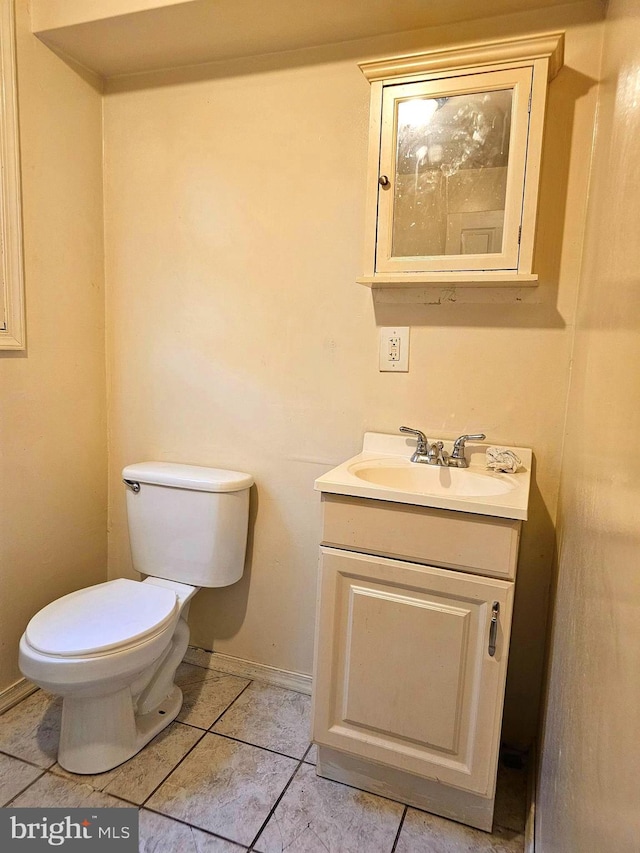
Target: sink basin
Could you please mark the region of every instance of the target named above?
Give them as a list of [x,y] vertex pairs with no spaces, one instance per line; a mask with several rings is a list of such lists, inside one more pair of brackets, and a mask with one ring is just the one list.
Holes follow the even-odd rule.
[[482,497],[506,494],[516,488],[516,483],[505,475],[475,472],[468,469],[449,468],[385,458],[352,464],[348,468],[349,473],[361,480],[379,486],[405,492],[434,495],[462,497]]
[[[416,441],[400,435],[367,432],[364,436],[362,452],[346,460],[316,479],[315,489],[325,494],[377,500],[467,513],[522,520],[527,520],[532,454],[529,448],[511,447],[523,463],[515,474],[496,473],[486,468],[486,444],[467,442],[466,455],[469,467],[464,469],[442,467],[410,462],[410,458],[416,447]],[[445,440],[444,451],[452,453],[453,442]]]

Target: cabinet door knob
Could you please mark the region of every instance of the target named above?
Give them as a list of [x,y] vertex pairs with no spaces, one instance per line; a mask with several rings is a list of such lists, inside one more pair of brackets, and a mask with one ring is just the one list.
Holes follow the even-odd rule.
[[493,603],[490,625],[488,653],[491,657],[495,656],[498,624],[498,618],[500,610],[499,602],[495,601]]
[[381,175],[378,180],[380,186],[384,188],[386,188],[390,186],[390,181],[387,175]]

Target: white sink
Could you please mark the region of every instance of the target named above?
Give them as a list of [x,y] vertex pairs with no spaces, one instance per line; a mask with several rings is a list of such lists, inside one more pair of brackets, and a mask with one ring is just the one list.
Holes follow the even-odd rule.
[[517,488],[517,483],[505,475],[477,472],[467,469],[433,466],[421,463],[417,464],[406,461],[381,458],[348,465],[349,472],[359,479],[377,485],[401,491],[435,495],[476,497],[502,495]]
[[[486,451],[488,443],[467,443],[466,454],[470,467],[463,469],[443,467],[411,462],[410,458],[416,446],[415,439],[402,436],[376,433],[365,433],[362,452],[329,471],[316,480],[314,489],[327,493],[380,500],[522,520],[527,520],[532,454],[528,448],[511,447],[522,461],[522,467],[514,474],[497,473],[486,469]],[[450,453],[452,449],[452,442],[444,441],[444,449]]]

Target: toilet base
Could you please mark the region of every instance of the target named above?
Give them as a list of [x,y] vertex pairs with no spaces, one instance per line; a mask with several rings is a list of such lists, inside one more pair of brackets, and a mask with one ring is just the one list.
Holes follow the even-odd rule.
[[80,697],[66,696],[63,701],[61,729],[58,756],[58,764],[71,773],[91,775],[108,771],[130,759],[176,718],[181,708],[183,699],[181,689],[174,684],[171,691],[154,709],[137,717],[134,713],[131,692],[128,687],[108,696],[90,697]]

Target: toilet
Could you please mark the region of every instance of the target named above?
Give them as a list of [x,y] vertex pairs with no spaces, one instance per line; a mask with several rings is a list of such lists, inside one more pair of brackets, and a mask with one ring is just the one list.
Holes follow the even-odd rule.
[[127,466],[123,471],[133,567],[145,577],[141,582],[120,578],[73,592],[46,606],[31,619],[19,643],[19,665],[24,676],[50,693],[63,697],[58,763],[66,770],[81,774],[94,774],[107,771],[132,757],[177,717],[182,704],[182,693],[173,680],[187,648],[189,639],[187,619],[190,602],[200,587],[223,587],[237,582],[243,574],[248,527],[250,475],[234,471],[164,462],[147,462]]

